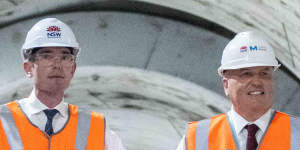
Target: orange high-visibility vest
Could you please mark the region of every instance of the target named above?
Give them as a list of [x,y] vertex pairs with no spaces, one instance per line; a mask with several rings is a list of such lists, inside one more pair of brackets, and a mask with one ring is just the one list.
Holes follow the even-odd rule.
[[42,131],[37,127],[32,124],[21,110],[16,102],[11,102],[7,104],[0,107],[0,149],[3,150],[104,150],[105,128],[105,120],[101,114],[93,112],[89,113],[82,111],[76,106],[69,104],[69,118],[64,128],[56,133],[49,137],[44,131]]
[[[229,123],[225,114],[223,114],[210,118],[212,119],[207,120],[203,120],[198,122],[193,122],[189,123],[189,125],[186,136],[186,146],[187,150],[237,150],[237,144],[235,141],[231,127]],[[290,116],[284,113],[276,112],[269,126],[258,147],[259,150],[270,150],[274,149],[283,150],[291,150],[300,149],[300,123],[299,119]]]

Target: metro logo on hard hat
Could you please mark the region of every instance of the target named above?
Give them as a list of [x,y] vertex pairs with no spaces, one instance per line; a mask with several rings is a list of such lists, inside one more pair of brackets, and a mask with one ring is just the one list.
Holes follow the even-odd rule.
[[266,47],[262,46],[253,45],[255,46],[250,46],[250,51],[266,51]]
[[259,49],[261,51],[266,51],[267,50],[266,47],[262,46],[260,46]]
[[[266,47],[262,46],[252,45],[250,47],[249,45],[249,50],[250,52],[259,51],[266,51],[267,50]],[[246,52],[247,52],[248,48],[247,46],[242,46],[240,49],[240,51],[241,53]]]
[[61,36],[61,32],[59,31],[61,31],[60,27],[56,26],[51,26],[49,27],[48,27],[46,31],[47,31],[47,37],[50,38],[60,38]]

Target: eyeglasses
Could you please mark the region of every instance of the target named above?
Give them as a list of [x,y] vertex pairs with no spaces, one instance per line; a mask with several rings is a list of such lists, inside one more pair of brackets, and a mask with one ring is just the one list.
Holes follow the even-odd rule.
[[55,62],[57,57],[60,58],[57,60],[60,60],[61,64],[65,66],[69,66],[73,65],[74,61],[75,63],[75,59],[76,57],[74,55],[70,54],[61,54],[45,53],[37,53],[36,52],[34,61],[39,61],[41,63],[47,65],[45,66],[49,66],[51,65]]

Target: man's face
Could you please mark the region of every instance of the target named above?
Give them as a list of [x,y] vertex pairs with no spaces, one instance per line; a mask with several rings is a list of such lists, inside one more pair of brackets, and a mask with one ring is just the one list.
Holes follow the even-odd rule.
[[260,67],[252,67],[240,69],[230,70],[225,71],[223,79],[223,84],[225,93],[231,101],[236,112],[240,112],[257,111],[267,111],[272,106],[273,102],[273,67],[264,66]]
[[68,87],[70,82],[73,77],[76,67],[75,59],[68,48],[60,47],[46,47],[38,50],[34,55],[34,61],[32,62],[25,62],[24,64],[24,68],[27,73],[31,73],[32,76],[34,80],[35,88],[41,90],[50,92],[59,91],[63,91]]

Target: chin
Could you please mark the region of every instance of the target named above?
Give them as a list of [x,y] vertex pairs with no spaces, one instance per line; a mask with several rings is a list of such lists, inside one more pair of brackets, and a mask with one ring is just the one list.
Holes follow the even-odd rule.
[[55,84],[57,85],[49,86],[48,85],[49,92],[58,91],[63,91],[67,88],[65,87],[67,86],[63,85]]

